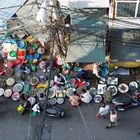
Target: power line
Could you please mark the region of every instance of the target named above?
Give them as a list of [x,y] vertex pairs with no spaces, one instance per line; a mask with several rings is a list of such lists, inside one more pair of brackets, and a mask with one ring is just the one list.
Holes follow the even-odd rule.
[[[81,33],[86,35],[83,36],[75,39],[77,40],[81,38],[84,38],[86,36],[91,36],[89,37],[93,36],[104,39],[106,39],[112,42],[113,43],[114,42],[117,46],[117,44],[120,45],[122,43],[126,43],[124,44],[129,46],[130,45],[134,45],[135,47],[139,47],[140,43],[140,42],[130,43],[127,41],[120,40],[120,37],[119,39],[115,37],[115,39],[111,39],[113,38],[109,36],[109,38],[106,38],[106,36],[99,35],[95,32],[91,32],[91,29],[90,31],[86,30],[82,30],[79,28],[75,29],[71,28],[73,31],[77,31],[77,35],[80,35]],[[36,33],[37,32],[41,30],[40,28],[36,28],[36,26],[34,28],[36,29]],[[23,27],[21,29],[20,27],[20,31],[22,29],[26,29]],[[30,31],[30,30],[33,31],[33,29],[29,29],[27,30]],[[71,43],[75,41],[76,40],[72,40],[72,42]],[[63,27],[64,29],[64,26],[60,26]],[[33,28],[33,26],[31,27]],[[17,30],[19,30],[18,28]],[[49,27],[48,28],[49,30]]]
[[[81,14],[81,13],[84,14],[83,16],[87,15],[85,16],[91,16],[95,18],[106,19],[113,20],[107,17],[100,17],[99,15],[105,10],[107,9],[105,8],[104,7],[102,11],[101,12],[101,13],[99,13],[93,16],[93,13],[95,13],[95,11],[92,13],[85,11],[81,9],[71,9],[65,6],[62,6],[61,9],[63,10],[70,11]],[[128,22],[129,21],[123,21],[119,19],[115,19],[115,20],[123,22],[130,24],[133,24],[132,28],[133,27],[135,26],[133,25],[137,26],[135,25],[140,26],[140,24]],[[24,4],[25,6],[28,5],[36,4],[40,4],[41,3],[33,2],[29,4]],[[8,8],[10,7],[4,7],[4,9]],[[91,10],[91,11],[95,9],[95,8],[89,10]],[[23,5],[18,5],[18,7],[21,6]],[[14,5],[13,7],[15,7]],[[53,7],[52,5],[51,7]],[[106,14],[107,16],[107,13]]]
[[[97,15],[92,15],[96,12],[91,13],[87,12],[82,11],[84,10],[77,9],[79,10],[71,9],[72,12],[73,10],[76,14],[77,10],[79,14],[84,14],[81,16],[85,17],[85,12],[86,14],[86,16],[90,16],[96,18],[104,19],[104,20],[106,19],[113,20],[107,17],[102,17],[98,16],[102,13],[98,13]],[[117,19],[116,20],[123,22],[125,22],[126,24],[126,22],[130,24],[131,24],[131,22],[124,21]],[[134,27],[134,25],[139,25],[140,25],[140,24],[138,24],[132,23]],[[107,10],[105,8],[102,10]],[[70,18],[73,19],[74,19],[74,17]],[[61,9],[63,9],[62,7]],[[49,10],[48,8],[47,10]],[[70,10],[69,8],[68,10]],[[101,12],[102,12],[102,11],[101,10]],[[107,14],[107,13],[106,12],[106,14]],[[79,18],[79,15],[78,16]],[[13,17],[13,19],[14,19],[14,18]],[[119,22],[119,24],[120,24],[120,23]]]
[[[50,92],[50,88],[51,76],[52,72],[53,62],[54,48],[55,39],[56,33],[56,27],[55,26],[57,25],[53,25],[51,21],[49,27],[49,29],[50,44],[51,45],[50,48],[50,66],[48,80],[48,86],[47,90],[46,94],[47,92],[46,97],[46,101],[44,106],[43,115],[42,113],[41,127],[42,125],[41,136],[43,132],[44,123],[46,115],[46,111],[48,103],[47,100],[48,102],[48,95]],[[38,139],[41,140],[41,138]],[[51,15],[52,17],[52,12]]]
[[[104,36],[100,36],[102,35],[95,34],[95,32],[87,31],[83,30],[85,31],[80,30],[76,30],[80,33],[82,33],[95,36],[96,37],[103,38],[101,39],[106,39],[106,37]],[[122,43],[126,43],[128,45],[135,45],[136,48],[136,46],[139,47],[140,45],[140,44],[129,43],[125,41],[120,40],[115,38],[115,39],[109,41],[114,42],[115,42],[120,45],[118,42],[118,41]]]
[[[92,14],[94,13],[90,13],[86,11],[84,11],[80,9],[70,9],[70,8],[66,6],[62,6],[61,10],[62,9],[65,9],[63,10],[74,12],[79,14],[83,13],[84,15],[83,16],[87,15],[85,16],[88,16]],[[134,23],[127,21],[122,21],[122,20],[117,18],[114,20],[114,19],[108,17],[106,12],[106,17],[101,17],[94,15],[95,16],[91,15],[95,18],[98,18],[108,20],[114,21],[115,22],[115,20],[117,21],[123,22],[129,24],[133,24],[134,26],[133,27],[137,25],[138,26],[140,26],[140,24],[136,23]],[[89,10],[93,10],[96,8],[93,8]],[[107,8],[102,8],[105,9]],[[98,9],[99,9],[99,8],[98,7]],[[86,10],[87,10],[87,9],[86,8]],[[119,22],[119,24],[120,24],[120,23]]]
[[[103,28],[105,27],[100,27],[96,26],[96,27],[95,26],[91,27],[93,26],[88,26],[88,28],[94,28],[98,28],[107,29],[107,27]],[[86,26],[85,26],[77,25],[82,28],[86,28]],[[95,17],[94,16],[90,14],[91,17]],[[96,17],[97,19],[97,16]],[[15,17],[15,19],[16,19],[16,18]],[[134,24],[133,23],[133,25],[134,25]]]
[[36,4],[34,3],[31,8],[29,12],[27,13],[26,17],[28,17],[32,11],[33,9]]
[[27,6],[35,4],[41,4],[36,2],[31,2],[31,3],[19,5],[17,5],[6,7],[0,7],[0,10],[6,9],[17,8],[15,7]]
[[[118,41],[123,43],[127,43],[128,45],[140,45],[138,43],[140,42],[135,42],[135,44],[134,43],[130,43],[120,40],[115,37],[115,40],[111,40],[111,42],[117,42],[118,44]],[[97,32],[92,33],[94,32],[90,32],[90,35],[94,34],[92,35],[105,39],[107,38],[103,36],[95,34]],[[88,29],[90,29],[94,28],[92,29],[97,28],[101,28],[99,27],[91,27],[89,28],[88,26],[87,31],[84,31],[85,33],[88,32],[89,35]],[[84,26],[82,27],[83,26],[78,27],[80,31],[81,29],[79,28],[87,28]],[[109,40],[111,39],[109,38],[113,38],[109,36],[110,37],[106,39],[110,39]],[[19,30],[21,29],[23,28],[19,28]],[[102,29],[106,29],[108,28],[104,28]],[[23,29],[25,28],[24,26]],[[18,30],[18,29],[17,28],[17,30]]]

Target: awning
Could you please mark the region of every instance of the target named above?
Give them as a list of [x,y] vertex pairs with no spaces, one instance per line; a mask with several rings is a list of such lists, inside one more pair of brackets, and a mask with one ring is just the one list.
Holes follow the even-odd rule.
[[66,62],[77,62],[81,63],[83,62],[87,63],[96,62],[104,62],[105,60],[105,55],[104,40],[100,38],[96,38],[95,36],[90,35],[85,36],[84,34],[79,34],[79,40],[78,38],[72,43],[69,46],[66,59]]
[[[6,21],[10,19],[17,11],[27,0],[0,0],[0,28],[3,29],[3,28],[6,29]],[[10,8],[5,8],[8,7]]]
[[[71,38],[70,41],[70,46],[69,44],[66,60],[66,62],[92,63],[93,62],[105,62],[105,47],[104,43],[106,34],[106,24],[104,20],[102,18],[106,13],[106,9],[89,9],[89,11],[86,10],[85,12],[89,12],[90,13],[86,15],[84,12],[84,11],[80,13],[73,15],[72,16],[72,21],[75,32],[72,32]],[[97,12],[99,14],[101,18],[97,18],[96,16]]]
[[139,41],[140,37],[140,30],[130,29],[126,29],[128,30],[112,30],[110,38],[110,56],[111,62],[140,62],[140,39]]

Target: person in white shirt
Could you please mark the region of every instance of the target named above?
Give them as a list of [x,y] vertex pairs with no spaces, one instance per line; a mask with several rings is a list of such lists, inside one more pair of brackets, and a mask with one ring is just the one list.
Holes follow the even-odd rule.
[[118,118],[118,114],[116,110],[114,109],[113,108],[110,112],[110,123],[105,127],[107,128],[114,127],[112,126],[117,126]]
[[99,73],[99,67],[97,63],[93,63],[93,74],[94,74],[99,78],[100,78]]
[[86,103],[90,103],[92,99],[92,97],[89,91],[84,89],[82,89],[81,97],[80,97],[82,102]]
[[54,79],[55,85],[59,86],[62,85],[62,86],[65,85],[66,81],[65,76],[60,73],[58,73],[58,74],[54,76]]
[[118,115],[116,110],[114,109],[110,111],[110,121],[112,125],[115,124],[113,125],[117,125]]
[[35,104],[32,109],[32,111],[40,113],[40,108],[39,104]]
[[98,114],[100,117],[101,119],[103,117],[104,119],[109,112],[109,108],[110,109],[109,105],[108,105],[104,103],[100,108]]

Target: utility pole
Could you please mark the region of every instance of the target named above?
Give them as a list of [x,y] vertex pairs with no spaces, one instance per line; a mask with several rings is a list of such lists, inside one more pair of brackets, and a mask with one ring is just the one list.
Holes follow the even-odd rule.
[[[45,119],[46,115],[46,111],[48,104],[48,96],[50,92],[50,85],[52,70],[53,64],[54,48],[56,44],[54,44],[58,42],[56,40],[57,32],[58,24],[62,24],[60,22],[59,13],[60,15],[59,10],[59,2],[57,0],[53,0],[53,4],[52,2],[50,6],[49,4],[50,8],[50,13],[47,14],[49,15],[48,20],[49,26],[47,25],[49,31],[50,45],[50,67],[48,77],[48,87],[46,93],[46,100],[44,104],[44,108],[42,116],[40,131],[40,135],[37,139],[37,140],[41,140],[41,138],[44,126]],[[41,15],[38,15],[38,21],[41,21],[39,22],[43,21],[43,22],[47,20],[45,18],[45,20],[39,17]],[[43,4],[41,5],[45,6],[47,5]],[[43,12],[45,12],[44,9],[43,10]],[[45,25],[44,23],[43,26]],[[45,7],[41,7],[43,8]]]

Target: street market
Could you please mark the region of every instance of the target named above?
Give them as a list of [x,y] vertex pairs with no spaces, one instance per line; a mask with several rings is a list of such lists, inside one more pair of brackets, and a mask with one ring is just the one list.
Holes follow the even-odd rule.
[[[20,39],[13,39],[9,38],[3,42],[1,49],[1,54],[3,54],[1,57],[1,78],[1,82],[0,95],[6,98],[10,98],[14,101],[21,102],[21,98],[24,98],[25,101],[29,101],[32,109],[34,105],[39,103],[40,98],[41,94],[47,97],[48,103],[52,105],[59,104],[63,104],[65,102],[65,98],[70,98],[70,103],[72,106],[79,105],[85,92],[85,97],[87,103],[91,103],[91,100],[96,103],[100,103],[104,101],[111,102],[110,100],[105,100],[104,96],[108,90],[111,95],[111,100],[122,94],[129,93],[133,93],[138,92],[139,87],[139,83],[135,80],[128,83],[122,83],[117,75],[110,75],[108,65],[107,63],[93,63],[93,72],[83,68],[81,63],[68,63],[62,62],[61,57],[53,57],[53,65],[51,69],[50,66],[50,61],[45,55],[46,49],[39,41],[29,35],[26,39],[18,40]],[[75,96],[79,97],[76,104],[72,104],[74,95]],[[48,88],[48,83],[49,75],[50,70],[52,71],[51,79],[49,87]],[[17,103],[17,110],[20,110]],[[95,77],[91,76],[95,74]],[[49,88],[49,92],[46,91]],[[89,93],[89,98],[87,97]]]
[[[139,44],[140,30],[136,20],[139,15],[139,7],[140,2],[138,0],[128,1],[110,0],[112,1],[91,0],[87,1],[83,0],[36,0],[12,0],[10,5],[9,0],[2,0],[0,10],[0,101],[1,105],[4,109],[0,109],[1,122],[3,128],[1,132],[2,133],[8,130],[7,134],[11,134],[13,130],[19,129],[19,131],[27,129],[27,133],[23,138],[38,140],[46,134],[49,140],[59,139],[66,139],[64,135],[68,133],[68,139],[87,139],[92,140],[95,134],[97,139],[117,139],[116,135],[120,134],[119,138],[124,139],[132,138],[129,133],[134,129],[139,135],[138,125],[135,119],[137,116],[140,103],[140,51]],[[132,16],[126,9],[135,9],[133,22],[129,18],[127,19],[125,14]],[[10,125],[14,126],[16,121],[18,125],[9,132]],[[137,8],[132,8],[133,3]],[[48,131],[49,125],[51,125],[51,129]],[[108,128],[116,128],[109,131]],[[2,135],[9,139],[9,136]],[[21,134],[19,132],[15,137]],[[128,130],[125,129],[128,125]]]

